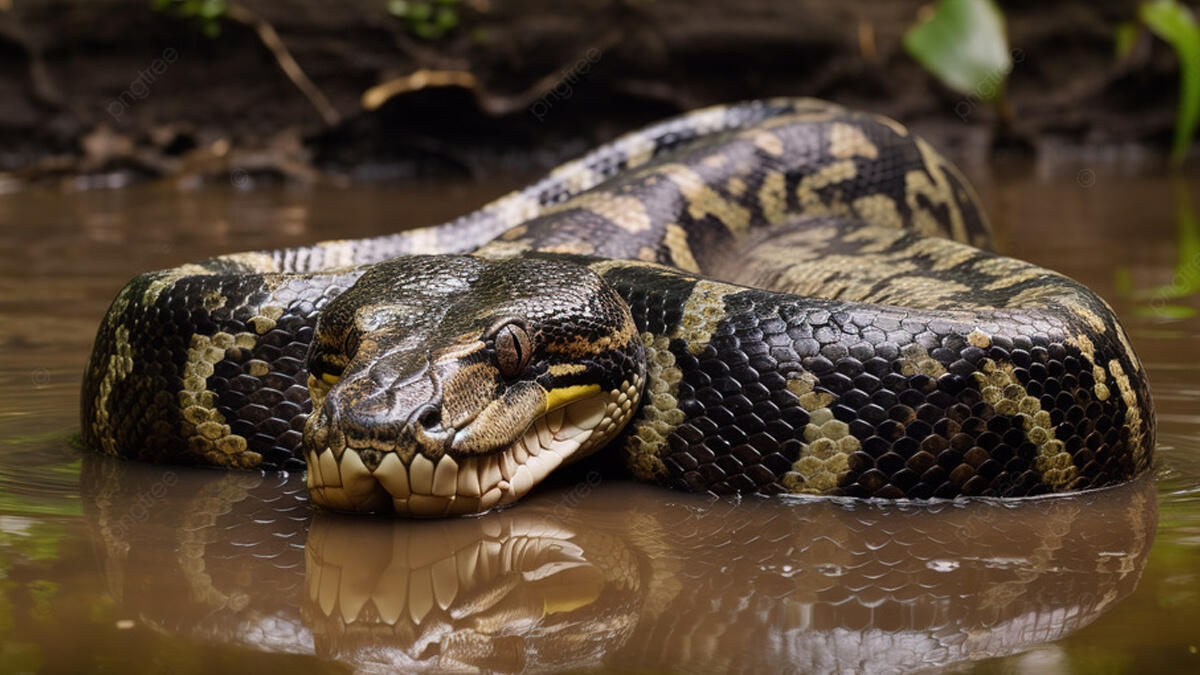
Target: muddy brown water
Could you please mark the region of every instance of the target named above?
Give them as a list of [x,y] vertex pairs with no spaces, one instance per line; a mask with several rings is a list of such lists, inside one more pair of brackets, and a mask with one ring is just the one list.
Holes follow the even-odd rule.
[[1029,167],[976,178],[1006,252],[1061,270],[1100,291],[1122,316],[1149,371],[1160,424],[1154,475],[1128,486],[1081,496],[1028,502],[890,506],[821,501],[720,501],[635,484],[583,467],[510,509],[476,518],[418,523],[315,513],[305,501],[302,478],[146,465],[90,457],[76,449],[79,380],[97,324],[116,290],[133,274],[225,252],[376,234],[450,218],[510,187],[433,184],[349,188],[178,189],[170,184],[91,192],[32,191],[0,196],[0,672],[408,672],[412,671],[877,672],[1179,672],[1200,670],[1200,318],[1200,223],[1195,214],[1200,182],[1082,168],[1047,177]]

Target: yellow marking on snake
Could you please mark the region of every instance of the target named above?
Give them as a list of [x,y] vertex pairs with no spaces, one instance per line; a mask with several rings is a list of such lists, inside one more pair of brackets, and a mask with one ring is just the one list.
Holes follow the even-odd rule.
[[548,367],[549,374],[555,377],[562,377],[585,373],[588,367],[583,364],[577,363],[566,363],[564,364],[553,364]]
[[899,231],[903,228],[903,219],[897,208],[894,200],[886,195],[876,194],[861,197],[853,201],[852,208],[858,215],[866,221],[886,227],[895,229]]
[[588,384],[586,385],[576,385],[551,389],[546,394],[546,399],[544,411],[548,412],[596,394],[600,392],[602,388],[597,384]]
[[790,492],[798,494],[824,494],[834,491],[849,469],[849,456],[862,448],[859,440],[849,433],[849,426],[835,419],[832,411],[828,406],[836,400],[835,396],[827,392],[816,391],[817,378],[807,371],[790,374],[785,385],[796,396],[801,407],[809,413],[809,422],[803,430],[804,443],[791,470],[784,475],[781,482]]
[[812,374],[805,371],[789,374],[785,385],[797,398],[800,405],[805,411],[812,412],[821,408],[825,408],[837,399],[832,393],[814,391],[818,381]]
[[856,232],[852,232],[846,237],[847,241],[854,242],[860,244],[859,250],[863,253],[881,254],[891,249],[902,239],[909,235],[902,230],[880,229],[873,228],[869,229],[865,228]]
[[1079,317],[1097,334],[1103,334],[1106,330],[1103,320],[1096,314],[1088,308],[1072,303],[1071,309],[1075,315]]
[[757,148],[770,155],[775,156],[782,156],[784,152],[784,145],[781,139],[776,135],[772,133],[764,131],[755,131],[753,132],[748,132],[754,144]]
[[842,200],[835,199],[827,205],[823,200],[820,191],[830,186],[853,180],[857,175],[857,168],[853,160],[837,160],[807,175],[801,179],[796,189],[797,197],[803,212],[807,215],[852,215],[850,206]]
[[869,116],[875,122],[887,127],[900,137],[909,137],[909,132],[906,127],[895,120],[885,116],[873,114]]
[[578,255],[595,255],[595,247],[592,243],[583,241],[575,241],[541,247],[539,250],[549,253],[569,254]]
[[154,305],[163,291],[173,287],[176,282],[188,276],[207,276],[213,273],[201,265],[195,264],[185,264],[170,271],[151,281],[144,292],[141,302],[143,306],[150,307]]
[[978,250],[956,244],[942,239],[928,238],[915,240],[907,251],[910,256],[925,256],[934,262],[930,267],[930,271],[947,271],[957,266],[978,258],[979,254]]
[[671,337],[680,338],[687,343],[689,351],[693,354],[700,354],[711,340],[713,333],[725,316],[725,309],[723,299],[726,295],[741,289],[725,284],[704,280],[696,282],[684,306],[681,321],[671,333]]
[[246,438],[233,433],[224,416],[216,407],[217,393],[208,389],[207,380],[214,372],[214,365],[224,359],[228,351],[246,344],[253,345],[256,338],[250,333],[237,334],[218,333],[213,336],[193,335],[187,353],[187,359],[182,374],[183,386],[177,395],[184,422],[189,451],[213,465],[249,468],[258,465],[263,458],[257,453],[248,451]]
[[322,266],[330,268],[345,267],[356,263],[356,243],[352,240],[329,240],[316,245],[323,255]]
[[[911,171],[906,175],[906,187],[905,192],[907,204],[913,214],[915,229],[918,233],[930,235],[944,234],[960,241],[968,241],[966,226],[954,195],[954,189],[946,179],[946,173],[952,171],[948,167],[948,163],[927,143],[918,137],[913,139],[924,160],[924,168]],[[944,206],[950,221],[948,232],[940,223],[937,214],[922,204],[924,200],[938,206]]]
[[973,346],[982,349],[988,349],[991,345],[991,338],[984,332],[977,328],[969,333],[966,338],[968,343]]
[[244,266],[252,272],[261,273],[266,273],[277,272],[278,270],[275,260],[271,255],[260,252],[244,252],[220,256],[218,260],[229,262]]
[[868,140],[860,128],[839,122],[830,124],[830,152],[833,157],[840,159],[846,159],[856,157],[875,159],[879,156],[879,149]]
[[601,176],[580,161],[576,160],[562,165],[549,173],[549,177],[561,181],[564,187],[571,192],[581,192],[601,182]]
[[[540,203],[535,199],[522,193],[515,192],[500,201],[495,210],[495,215],[498,221],[509,227],[515,226],[539,215],[542,210]],[[431,253],[439,252],[434,249]]]
[[275,327],[279,318],[283,315],[284,308],[277,306],[264,306],[259,309],[259,313],[247,321],[254,329],[257,334],[262,335],[267,333]]
[[997,363],[991,359],[985,359],[981,370],[973,374],[984,400],[993,406],[997,414],[1021,417],[1027,439],[1038,448],[1038,457],[1034,462],[1042,477],[1042,481],[1056,490],[1066,489],[1077,476],[1077,469],[1070,454],[1062,441],[1057,439],[1049,412],[1043,409],[1039,398],[1030,395],[1016,377],[1012,363]]
[[102,439],[102,448],[105,454],[117,455],[119,450],[114,440],[107,431],[112,428],[108,401],[113,389],[132,372],[134,366],[131,347],[129,343],[129,329],[122,325],[116,328],[114,335],[116,353],[110,356],[104,368],[104,375],[99,385],[96,418],[96,435]]
[[1144,459],[1145,454],[1151,450],[1141,439],[1142,433],[1142,416],[1136,393],[1119,360],[1113,358],[1108,365],[1108,371],[1112,374],[1122,398],[1126,406],[1125,421],[1125,426],[1130,435],[1130,442],[1140,451],[1136,458],[1139,465]]
[[758,198],[764,217],[768,223],[772,225],[782,223],[789,217],[786,191],[785,178],[782,173],[771,173],[764,177],[759,191]]
[[943,364],[932,358],[922,346],[914,342],[906,345],[901,349],[900,372],[907,376],[921,374],[935,378],[939,377],[947,372]]
[[646,355],[647,373],[646,391],[643,396],[645,401],[640,414],[633,421],[624,448],[626,463],[636,478],[649,481],[666,474],[667,468],[658,453],[667,446],[667,438],[685,419],[684,412],[678,408],[678,386],[683,377],[682,371],[676,364],[675,356],[669,349],[670,339],[666,336],[656,336],[648,332],[641,335]]
[[1067,344],[1076,347],[1087,362],[1092,365],[1094,383],[1093,392],[1099,401],[1103,402],[1108,400],[1111,395],[1111,391],[1107,385],[1108,373],[1102,365],[1096,362],[1096,350],[1094,344],[1087,335],[1081,334],[1066,338]]
[[601,192],[591,192],[579,196],[566,202],[545,209],[542,216],[572,210],[588,210],[612,222],[628,232],[637,233],[649,231],[652,227],[653,222],[642,201],[634,197]]
[[744,207],[723,197],[712,188],[703,177],[692,169],[682,164],[668,164],[659,168],[657,172],[674,182],[688,203],[688,213],[693,219],[700,220],[710,215],[736,235],[744,233],[749,229],[751,215],[749,211]]
[[497,259],[515,258],[530,251],[533,247],[528,239],[521,239],[513,241],[508,241],[495,239],[471,254],[478,257],[496,260]]
[[656,149],[656,144],[649,138],[642,137],[630,139],[632,146],[626,152],[626,166],[630,168],[640,167],[650,161]]
[[676,223],[671,223],[666,226],[663,243],[674,266],[690,272],[700,272],[700,266],[693,256],[688,241],[686,230]]
[[975,271],[982,275],[997,279],[982,288],[987,291],[1002,290],[1030,281],[1037,280],[1045,275],[1045,271],[1022,264],[1018,261],[1008,258],[995,258],[987,260],[983,260],[975,265]]

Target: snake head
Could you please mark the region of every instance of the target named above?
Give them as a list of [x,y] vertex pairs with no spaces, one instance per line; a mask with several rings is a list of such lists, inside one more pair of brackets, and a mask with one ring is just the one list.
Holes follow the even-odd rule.
[[303,441],[311,499],[322,507],[343,511],[389,511],[414,516],[478,513],[519,499],[561,464],[583,457],[611,440],[631,417],[646,377],[642,343],[628,307],[614,288],[585,266],[561,260],[531,258],[488,260],[466,256],[409,256],[376,265],[322,311],[308,357],[309,387],[313,402]]

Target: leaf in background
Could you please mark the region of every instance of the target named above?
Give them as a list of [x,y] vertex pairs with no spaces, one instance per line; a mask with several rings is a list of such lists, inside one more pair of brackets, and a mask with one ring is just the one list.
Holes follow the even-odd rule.
[[1171,158],[1173,165],[1180,166],[1184,162],[1200,113],[1200,30],[1191,11],[1174,0],[1150,0],[1141,4],[1139,8],[1139,18],[1154,34],[1172,46],[1180,62],[1180,99]]
[[1139,317],[1163,320],[1182,320],[1191,318],[1197,315],[1197,310],[1191,307],[1182,305],[1166,304],[1157,304],[1139,307],[1135,309],[1134,314]]
[[999,10],[991,0],[941,0],[928,18],[910,29],[904,37],[903,44],[907,52],[948,87],[960,93],[988,101],[997,100],[1003,91],[1003,82],[1012,67],[1005,31],[1004,18]]
[[[1176,246],[1177,258],[1171,283],[1142,290],[1133,290],[1131,279],[1128,285],[1132,297],[1143,302],[1135,311],[1139,316],[1162,319],[1178,319],[1189,318],[1198,314],[1195,308],[1177,304],[1167,304],[1172,300],[1191,298],[1200,292],[1200,220],[1197,216],[1187,184],[1182,178],[1176,176],[1172,183],[1175,206],[1175,212],[1178,229]],[[1122,283],[1118,275],[1118,286]]]
[[1114,49],[1115,57],[1119,60],[1126,58],[1131,53],[1137,42],[1141,28],[1136,22],[1130,21],[1119,24],[1115,30],[1114,39]]

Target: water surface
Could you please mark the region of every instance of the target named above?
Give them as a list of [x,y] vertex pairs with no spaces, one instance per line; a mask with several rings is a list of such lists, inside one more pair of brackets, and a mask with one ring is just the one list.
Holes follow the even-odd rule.
[[717,501],[634,484],[583,466],[509,510],[471,519],[419,523],[315,514],[305,500],[302,478],[145,465],[86,456],[76,449],[79,381],[96,327],[114,293],[133,274],[226,252],[377,234],[451,218],[512,186],[432,184],[347,188],[179,189],[169,184],[90,192],[36,191],[0,196],[0,672],[378,672],[424,670],[523,672],[578,670],[712,672],[966,671],[997,672],[1183,671],[1200,668],[1200,407],[1200,300],[1200,228],[1194,213],[1200,182],[1118,174],[1094,166],[1047,177],[1023,167],[977,180],[1004,251],[1065,272],[1101,292],[1122,316],[1150,373],[1160,424],[1156,467],[1150,480],[1095,494],[1009,505],[982,503],[898,507],[821,501]]

